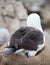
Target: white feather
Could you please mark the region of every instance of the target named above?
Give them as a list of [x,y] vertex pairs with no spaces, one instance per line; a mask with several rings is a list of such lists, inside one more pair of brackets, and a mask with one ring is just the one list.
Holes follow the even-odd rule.
[[41,25],[41,23],[40,16],[38,14],[34,13],[33,13],[29,15],[27,21],[27,26],[32,27],[38,29],[43,32]]

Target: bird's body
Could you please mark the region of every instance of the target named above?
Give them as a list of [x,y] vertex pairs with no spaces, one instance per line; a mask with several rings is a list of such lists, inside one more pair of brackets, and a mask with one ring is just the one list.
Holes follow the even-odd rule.
[[[44,33],[42,29],[39,15],[35,14],[37,13],[32,13],[34,14],[29,15],[27,21],[27,26],[25,27],[23,27],[16,31],[12,36],[10,42],[9,48],[12,49],[10,48],[15,48],[16,50],[14,52],[17,52],[17,50],[24,49],[20,51],[20,52],[24,50],[26,50],[23,52],[29,56],[33,56],[37,54],[36,53],[43,49],[45,40],[44,37],[45,39]],[[9,50],[10,54],[12,53],[14,53],[10,51]],[[7,50],[5,52],[9,49],[7,48]],[[6,54],[8,54],[7,52]]]
[[[42,32],[41,32],[37,29],[30,27],[23,27],[18,30],[12,35],[10,45],[16,47],[14,48],[22,49],[23,48],[27,50],[36,50],[38,45],[38,44],[42,44],[43,42],[43,36]],[[13,41],[13,42],[12,43],[12,41]],[[14,44],[14,42],[15,42],[15,43]]]

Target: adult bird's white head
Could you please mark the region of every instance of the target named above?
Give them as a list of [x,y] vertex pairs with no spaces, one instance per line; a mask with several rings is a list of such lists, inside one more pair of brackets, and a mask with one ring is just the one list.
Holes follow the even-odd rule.
[[41,24],[41,20],[39,15],[35,13],[33,13],[29,15],[27,19],[27,25],[28,27],[32,27],[38,29],[43,32]]

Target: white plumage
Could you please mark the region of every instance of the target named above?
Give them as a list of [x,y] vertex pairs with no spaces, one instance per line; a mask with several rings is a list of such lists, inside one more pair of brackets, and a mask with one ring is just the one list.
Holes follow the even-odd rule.
[[27,26],[32,27],[38,29],[43,32],[41,25],[41,23],[40,16],[38,14],[34,13],[33,13],[29,15],[27,19]]

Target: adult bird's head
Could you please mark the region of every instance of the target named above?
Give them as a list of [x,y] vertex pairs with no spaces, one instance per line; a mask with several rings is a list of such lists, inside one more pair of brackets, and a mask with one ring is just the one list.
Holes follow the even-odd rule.
[[41,20],[39,15],[35,13],[33,13],[29,15],[27,19],[27,25],[28,27],[32,27],[38,29],[43,32],[41,25]]

